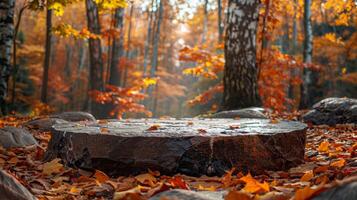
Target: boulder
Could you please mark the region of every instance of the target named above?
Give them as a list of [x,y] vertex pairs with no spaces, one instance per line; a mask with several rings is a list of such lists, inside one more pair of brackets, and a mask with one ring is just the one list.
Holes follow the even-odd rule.
[[5,127],[1,129],[0,130],[0,145],[4,147],[4,148],[23,147],[33,145],[38,145],[37,141],[35,139],[29,131],[25,129],[13,127]]
[[56,118],[61,119],[67,121],[73,122],[84,121],[96,121],[96,118],[91,114],[86,112],[76,111],[74,112],[65,112],[58,114],[51,115],[50,118]]
[[2,170],[0,170],[0,194],[1,200],[36,200],[37,198],[30,193],[22,184],[9,174]]
[[213,114],[208,117],[213,118],[254,118],[263,119],[267,119],[266,115],[263,113],[265,109],[256,107],[250,107],[252,108],[247,108],[236,110],[224,111]]
[[355,177],[355,180],[351,182],[349,182],[339,185],[335,187],[332,187],[321,193],[317,196],[311,199],[314,200],[353,200],[357,199],[357,180]]
[[303,116],[303,120],[306,122],[318,125],[324,124],[329,125],[343,124],[350,123],[357,123],[357,99],[345,98],[328,98],[319,102],[314,105],[312,110],[307,113]]
[[40,131],[52,131],[52,126],[56,124],[66,123],[67,121],[71,122],[88,121],[95,122],[96,120],[94,116],[92,114],[85,112],[75,111],[77,112],[65,112],[48,116],[49,117],[40,117],[29,121],[23,124],[26,127],[42,130]]
[[52,126],[56,124],[66,123],[68,122],[62,119],[54,118],[44,117],[46,118],[39,118],[31,120],[23,124],[24,127],[27,127],[33,129],[37,129],[41,131],[50,131],[52,130]]
[[227,191],[219,191],[215,192],[207,191],[194,191],[178,189],[173,189],[175,190],[170,190],[162,192],[150,198],[149,200],[160,200],[164,199],[181,200],[224,200],[224,196],[226,195]]
[[246,172],[250,171],[254,174],[262,173],[266,170],[285,170],[302,163],[304,159],[306,132],[306,125],[302,123],[282,121],[275,124],[265,119],[194,119],[154,119],[110,120],[105,123],[67,123],[55,125],[45,158],[49,160],[59,156],[67,165],[87,169],[95,168],[103,171],[112,176],[125,175],[131,175],[145,172],[149,169],[159,171],[163,174],[170,175],[181,173],[194,176],[207,175],[223,175],[225,171],[235,167],[239,170]]

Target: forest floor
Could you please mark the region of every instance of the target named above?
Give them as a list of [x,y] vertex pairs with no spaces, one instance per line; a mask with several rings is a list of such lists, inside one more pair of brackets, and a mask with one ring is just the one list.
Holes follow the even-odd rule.
[[[146,173],[135,176],[111,178],[104,173],[98,170],[91,172],[67,167],[62,165],[60,159],[56,159],[49,162],[43,162],[43,156],[50,138],[50,132],[43,132],[31,129],[32,133],[41,145],[24,148],[16,148],[8,150],[0,147],[0,167],[15,177],[37,197],[41,200],[46,199],[132,199],[136,200],[147,199],[160,192],[174,188],[192,190],[215,191],[226,190],[230,191],[225,198],[229,200],[238,198],[245,199],[307,199],[339,183],[339,180],[357,176],[357,125],[346,125],[333,126],[309,126],[307,133],[307,139],[305,157],[305,163],[288,171],[267,171],[264,175],[255,176],[235,172],[234,168],[222,177],[191,177],[179,174],[171,177],[162,175],[158,172],[150,170]],[[7,125],[18,126],[30,118],[22,117],[18,118],[12,117],[8,117],[0,119],[0,128]],[[283,116],[276,116],[271,120],[290,119],[296,119],[297,115],[290,114]]]

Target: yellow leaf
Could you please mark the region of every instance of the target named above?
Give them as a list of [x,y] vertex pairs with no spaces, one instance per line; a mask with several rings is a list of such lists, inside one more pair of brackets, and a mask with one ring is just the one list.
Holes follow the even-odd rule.
[[328,150],[330,143],[328,141],[324,141],[319,145],[318,150],[320,152],[324,152],[328,151]]
[[209,187],[202,186],[200,183],[197,188],[198,190],[205,191],[215,191],[218,189],[216,187],[212,185]]
[[157,83],[157,79],[155,78],[145,78],[144,77],[143,82],[145,88],[151,85],[155,85]]
[[43,164],[43,169],[42,173],[46,175],[52,175],[50,174],[60,173],[62,171],[63,167],[63,166],[60,162],[59,164],[60,159],[56,158],[58,159],[55,159],[49,162]]
[[346,163],[345,159],[341,159],[339,160],[334,162],[329,165],[332,167],[342,168],[345,164]]
[[96,180],[100,183],[103,183],[109,180],[110,178],[103,172],[99,170],[96,170],[94,176]]
[[72,186],[70,190],[70,193],[75,194],[81,193],[79,192],[82,190],[74,186]]
[[314,176],[314,174],[312,170],[310,170],[306,172],[305,173],[301,178],[301,181],[306,182],[310,181]]
[[55,2],[53,3],[49,6],[50,7],[48,8],[53,10],[55,15],[58,16],[62,16],[64,13],[64,7],[61,3]]

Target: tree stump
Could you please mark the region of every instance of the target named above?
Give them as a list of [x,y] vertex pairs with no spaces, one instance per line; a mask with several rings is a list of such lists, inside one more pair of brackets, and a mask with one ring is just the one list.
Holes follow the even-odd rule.
[[54,125],[52,136],[46,155],[47,160],[60,156],[67,165],[81,168],[90,169],[96,168],[105,172],[112,176],[135,174],[145,172],[149,169],[159,171],[163,174],[169,175],[180,173],[196,176],[205,175],[223,175],[225,171],[234,167],[238,170],[255,174],[261,173],[267,170],[285,170],[303,163],[306,137],[306,125],[299,122],[288,122],[284,121],[273,123],[266,119],[242,119],[238,120],[228,119],[170,119],[166,120],[152,119],[134,119],[130,120],[109,120],[103,123],[84,122],[80,123],[71,122]]

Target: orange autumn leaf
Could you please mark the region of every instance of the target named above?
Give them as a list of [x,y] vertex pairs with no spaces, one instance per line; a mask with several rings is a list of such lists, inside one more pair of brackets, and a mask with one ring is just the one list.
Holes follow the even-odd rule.
[[298,189],[295,194],[294,200],[305,200],[310,198],[316,193],[322,189],[323,185],[324,184],[319,184],[321,185],[313,187],[307,186],[301,189]]
[[314,174],[312,170],[310,170],[306,172],[305,173],[301,178],[300,180],[304,182],[307,182],[311,180],[314,176]]
[[144,173],[146,174],[142,174],[135,176],[135,179],[142,184],[147,184],[152,187],[154,186],[157,181],[155,177],[152,174],[148,173]]
[[235,170],[235,168],[233,168],[229,171],[227,171],[225,175],[221,178],[221,182],[222,182],[224,187],[226,188],[231,186],[233,184],[232,175]]
[[8,162],[7,160],[8,163],[16,165],[19,161],[17,157],[12,157]]
[[189,189],[188,185],[186,183],[183,179],[183,178],[179,176],[175,176],[168,181],[170,185],[174,188],[185,189]]
[[99,170],[96,170],[94,175],[93,175],[96,180],[100,183],[103,183],[109,180],[110,178],[103,172]]
[[247,175],[239,179],[246,183],[245,187],[242,189],[245,191],[251,193],[265,192],[269,192],[270,190],[269,184],[267,182],[261,183],[252,177],[250,173],[247,174]]
[[345,164],[346,163],[345,159],[342,158],[337,161],[331,163],[330,166],[333,167],[342,168]]
[[147,130],[148,131],[154,131],[159,129],[160,127],[160,125],[154,125],[150,126]]
[[225,200],[249,200],[253,199],[252,195],[251,194],[239,191],[231,191],[226,195]]
[[328,141],[324,141],[319,145],[318,150],[320,152],[324,152],[328,151],[328,150],[330,143]]

